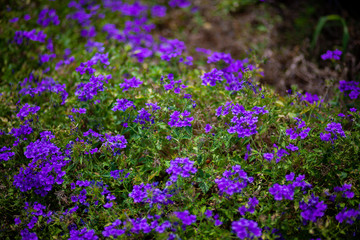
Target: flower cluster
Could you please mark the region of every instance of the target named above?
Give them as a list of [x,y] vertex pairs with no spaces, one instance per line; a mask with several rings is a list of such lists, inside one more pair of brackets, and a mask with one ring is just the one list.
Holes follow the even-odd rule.
[[97,64],[100,60],[100,63],[104,64],[104,68],[110,64],[108,57],[108,53],[104,54],[99,53],[95,53],[95,54],[90,60],[86,62],[82,62],[79,67],[76,68],[76,72],[77,71],[82,75],[86,73],[87,70],[89,74],[94,74],[96,70],[93,68],[92,67],[92,66]]
[[18,114],[16,116],[20,118],[21,119],[23,119],[29,115],[30,113],[35,114],[40,110],[40,107],[38,106],[31,107],[27,102],[20,110]]
[[190,112],[186,110],[182,113],[178,111],[174,111],[171,115],[168,124],[171,127],[184,127],[188,126],[191,127],[191,123],[189,123],[195,119],[192,117],[186,117],[190,115]]
[[293,119],[297,120],[297,127],[291,128],[286,130],[286,134],[289,135],[291,140],[296,140],[299,136],[301,139],[305,139],[308,135],[311,129],[308,127],[307,129],[306,126],[305,121],[304,121],[299,118],[295,118]]
[[240,207],[239,208],[238,210],[242,216],[244,216],[246,212],[253,213],[254,213],[255,209],[255,208],[259,203],[258,199],[255,197],[251,198],[249,198],[249,200],[247,204],[248,206],[246,207],[245,205]]
[[[114,170],[110,172],[110,176],[115,179],[118,180],[120,178],[120,174],[121,176],[124,172],[124,170]],[[128,178],[128,176],[131,174],[129,173],[125,174],[122,178],[124,179],[120,180],[120,182],[124,181],[122,180]]]
[[323,141],[329,141],[333,142],[334,140],[338,139],[338,135],[345,138],[346,136],[342,128],[341,123],[337,123],[333,122],[326,125],[328,126],[325,129],[325,131],[328,133],[320,133],[320,139]]
[[323,60],[332,59],[336,60],[340,60],[340,57],[342,53],[343,52],[337,49],[333,51],[329,50],[327,50],[327,52],[325,54],[321,55],[321,57]]
[[115,106],[112,109],[112,111],[124,111],[129,108],[132,107],[135,109],[135,106],[133,102],[129,100],[125,99],[117,99],[116,102]]
[[206,210],[204,214],[206,217],[207,218],[212,220],[213,222],[214,220],[214,225],[217,226],[219,226],[223,224],[224,223],[219,220],[219,215],[217,214],[216,213],[213,217],[213,211],[211,210]]
[[133,192],[129,193],[129,197],[133,198],[135,203],[143,202],[144,203],[149,203],[151,208],[154,204],[165,204],[165,205],[174,203],[169,199],[173,196],[169,194],[167,189],[161,190],[157,188],[156,189],[157,183],[150,184],[146,184],[142,183],[142,184],[134,186],[132,191]]
[[76,109],[78,108],[73,108],[72,111],[74,113],[85,114],[87,110],[84,108],[80,108]]
[[222,76],[223,76],[223,72],[215,68],[210,71],[211,72],[205,73],[201,76],[202,84],[206,86],[208,85],[213,86],[215,86],[217,82],[219,82],[223,81]]
[[170,167],[165,171],[169,174],[171,174],[170,180],[174,182],[177,181],[178,177],[180,176],[185,178],[191,176],[191,173],[194,174],[198,171],[197,170],[194,166],[194,162],[189,160],[188,158],[177,158],[171,161],[170,162]]
[[109,75],[105,76],[101,75],[96,76],[92,75],[87,83],[81,82],[77,87],[75,94],[79,99],[81,101],[87,101],[93,99],[98,93],[98,91],[104,91],[104,83],[108,83],[108,81],[113,76]]
[[191,215],[188,210],[186,210],[182,212],[178,211],[180,212],[174,212],[174,215],[182,221],[183,225],[187,226],[191,224],[196,222],[196,215]]
[[22,140],[26,140],[28,139],[24,136],[31,134],[33,131],[32,127],[29,125],[27,121],[25,121],[25,123],[18,128],[13,128],[10,132],[10,134],[17,138],[15,142],[14,142],[13,146],[17,146],[19,143],[22,138]]
[[38,33],[36,29],[34,29],[30,31],[16,31],[15,33],[14,40],[18,45],[22,44],[24,38],[33,41],[41,42],[45,42],[45,38],[48,36],[42,31],[38,31]]
[[239,138],[248,137],[257,133],[256,124],[258,121],[258,117],[253,115],[256,115],[268,113],[268,111],[264,109],[266,107],[258,107],[256,106],[252,109],[256,111],[247,111],[242,105],[236,104],[232,104],[231,102],[227,102],[225,106],[221,106],[217,109],[216,114],[218,116],[224,116],[228,114],[230,109],[233,116],[231,120],[231,124],[227,124],[229,125],[228,133],[232,134],[237,133]]
[[216,179],[215,182],[218,186],[220,193],[221,194],[225,193],[229,195],[233,195],[235,193],[241,193],[242,191],[248,184],[253,182],[253,177],[248,177],[246,171],[242,170],[240,165],[232,166],[232,170],[227,170],[223,173],[223,177],[219,179]]
[[232,222],[232,229],[240,239],[244,239],[247,238],[251,239],[254,237],[260,237],[262,232],[262,229],[258,227],[258,223],[252,220],[242,218],[238,221],[236,221]]
[[310,103],[311,104],[318,102],[320,99],[318,95],[314,94],[312,95],[311,93],[307,92],[306,91],[305,95],[302,95],[301,97],[301,101],[306,101]]
[[23,88],[18,92],[21,94],[28,95],[32,96],[39,95],[44,92],[53,92],[61,95],[62,103],[62,105],[64,105],[67,98],[68,94],[66,91],[66,85],[64,84],[60,84],[49,77],[44,78],[43,80],[39,82],[33,87],[31,85],[31,78],[32,80],[31,76],[29,79],[25,78],[24,83],[25,84],[22,84]]
[[358,210],[354,209],[351,209],[347,210],[346,206],[342,211],[337,214],[335,218],[337,218],[335,219],[341,223],[345,221],[349,224],[353,224],[355,219],[357,219],[360,214],[360,206]]
[[[183,89],[187,87],[186,85],[180,83],[183,81],[180,79],[175,81],[174,79],[174,75],[170,73],[168,76],[167,76],[170,81],[170,83],[164,85],[165,90],[167,91],[173,89],[175,94],[179,94],[181,91],[181,89]],[[164,77],[162,75],[161,80],[162,83],[164,78]]]
[[357,99],[360,94],[360,91],[359,82],[353,81],[349,81],[341,80],[339,83],[339,89],[342,93],[343,91],[346,97],[347,94],[350,98],[351,99]]
[[29,144],[26,148],[24,154],[27,158],[32,159],[26,168],[21,167],[18,174],[14,176],[14,180],[13,184],[23,192],[35,189],[35,193],[39,195],[44,196],[52,189],[53,183],[62,184],[64,180],[62,177],[67,173],[61,169],[70,161],[65,159],[65,157],[57,146],[46,139],[46,135],[45,137]]
[[351,191],[352,184],[343,184],[345,185],[341,186],[334,187],[334,192],[343,192],[343,195],[342,196],[346,198],[353,198],[354,196],[354,192]]
[[[289,155],[289,151],[288,153],[285,149],[280,148],[275,144],[273,145],[275,149],[274,148],[273,153],[264,153],[263,155],[264,159],[268,160],[270,162],[276,155],[276,163],[277,163],[281,160],[283,156],[288,155]],[[291,149],[296,149],[296,146],[292,145],[289,145]]]
[[40,12],[38,18],[37,23],[43,27],[47,27],[51,22],[54,25],[58,25],[60,22],[59,18],[57,15],[55,10],[53,9],[46,9],[46,8],[41,11]]
[[136,78],[136,77],[132,77],[134,78],[128,79],[124,78],[124,83],[119,84],[120,87],[123,88],[123,92],[127,91],[130,88],[138,88],[143,82]]
[[111,134],[105,134],[106,140],[104,144],[106,147],[110,147],[114,153],[114,155],[120,154],[120,149],[126,148],[127,142],[127,141],[124,136],[121,135],[111,136]]
[[74,229],[70,231],[70,236],[69,240],[87,239],[88,240],[97,240],[98,238],[99,237],[95,234],[95,230],[91,229],[84,228],[80,230],[76,230]]
[[311,187],[312,186],[304,181],[305,177],[304,175],[299,175],[294,182],[295,175],[296,174],[292,172],[285,177],[287,181],[291,181],[292,182],[286,185],[281,185],[277,183],[273,185],[273,186],[269,188],[269,193],[273,195],[276,201],[280,201],[284,199],[293,200],[294,195],[296,186],[297,187],[301,187],[304,192],[306,189]]
[[12,149],[5,146],[1,148],[0,149],[0,160],[2,161],[6,161],[11,160],[9,159],[15,155],[15,153],[14,152],[10,152],[11,150]]
[[154,122],[154,120],[150,118],[151,116],[151,114],[144,108],[142,108],[142,109],[138,111],[138,115],[137,115],[135,120],[133,121],[142,125],[146,124],[146,122],[150,122],[150,120],[153,124]]
[[117,219],[110,225],[105,227],[103,232],[102,233],[103,236],[105,237],[109,237],[111,236],[116,239],[117,237],[122,235],[126,232],[126,228],[125,227],[122,229],[116,229],[116,227],[120,226],[122,223],[122,221],[118,219]]
[[185,43],[176,39],[171,39],[173,40],[162,38],[161,41],[161,43],[158,50],[161,56],[161,59],[166,61],[170,61],[171,59],[181,55],[186,49]]
[[323,201],[319,202],[319,197],[316,197],[312,194],[311,198],[309,199],[307,203],[304,201],[300,201],[299,204],[299,208],[302,210],[301,215],[301,216],[304,220],[309,221],[316,222],[317,219],[323,216],[326,209],[327,209],[327,205],[323,203],[325,202]]

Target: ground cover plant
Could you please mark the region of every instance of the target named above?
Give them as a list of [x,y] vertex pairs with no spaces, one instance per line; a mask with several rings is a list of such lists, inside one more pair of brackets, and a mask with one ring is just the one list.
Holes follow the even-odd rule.
[[[1,9],[0,134],[0,239],[345,239],[358,239],[360,234],[359,168],[360,156],[360,125],[359,104],[360,86],[358,82],[338,79],[332,83],[333,98],[329,101],[296,88],[289,89],[286,96],[280,96],[269,86],[259,84],[258,80],[263,74],[257,57],[250,52],[241,59],[235,59],[228,52],[219,52],[199,46],[195,49],[188,48],[182,39],[160,37],[156,32],[157,25],[174,10],[183,11],[197,19],[201,17],[194,2],[186,0],[154,1],[81,0],[68,2],[52,1],[13,1]],[[320,57],[330,65],[336,65],[341,59],[342,51],[335,46]]]

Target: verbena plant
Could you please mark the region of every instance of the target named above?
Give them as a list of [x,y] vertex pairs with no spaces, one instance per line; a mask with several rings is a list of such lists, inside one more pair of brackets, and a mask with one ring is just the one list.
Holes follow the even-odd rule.
[[262,72],[254,58],[235,59],[229,54],[198,47],[199,57],[191,57],[183,41],[156,37],[156,25],[176,8],[182,8],[189,17],[195,9],[187,0],[171,0],[165,5],[156,5],[155,1],[125,3],[113,0],[98,2],[84,1],[64,3],[54,1],[14,2],[1,12],[1,27],[0,160],[0,207],[0,239],[248,239],[357,239],[359,235],[359,199],[360,119],[358,109],[360,87],[357,82],[340,81],[334,88],[335,98],[327,103],[315,95],[299,93],[295,87],[282,97],[267,86],[261,86],[255,81]]

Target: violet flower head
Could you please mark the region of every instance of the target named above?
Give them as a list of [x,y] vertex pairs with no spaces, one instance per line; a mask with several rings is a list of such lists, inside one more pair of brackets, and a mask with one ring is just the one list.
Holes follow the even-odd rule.
[[204,129],[206,133],[209,133],[211,131],[212,127],[210,124],[206,124],[205,128]]
[[152,7],[151,10],[151,15],[154,17],[162,17],[166,16],[166,7],[161,5],[156,5]]
[[192,117],[186,117],[190,115],[190,112],[186,110],[182,113],[178,111],[174,111],[171,115],[168,124],[171,127],[187,127],[185,126],[191,127],[191,122],[195,119]]
[[340,136],[345,138],[346,137],[345,133],[342,128],[341,123],[337,123],[333,122],[326,125],[328,126],[325,129],[326,132],[324,133],[320,133],[320,139],[323,141],[330,141],[333,143],[334,140],[338,139],[339,135]]
[[186,49],[185,43],[176,39],[171,39],[173,40],[162,38],[162,40],[158,50],[161,55],[161,59],[166,61],[170,61],[171,59],[181,55]]
[[336,218],[337,221],[341,223],[345,221],[346,221],[347,224],[353,224],[356,219],[360,216],[360,210],[358,209],[347,209],[347,207],[345,207],[342,211],[337,214],[335,218]]
[[165,204],[165,205],[174,203],[169,199],[173,196],[172,195],[168,193],[168,189],[161,190],[157,188],[155,183],[153,184],[145,184],[143,183],[139,185],[134,185],[133,189],[131,193],[129,193],[129,197],[133,198],[135,203],[139,203],[141,202],[145,203],[149,203],[151,208],[154,204],[160,205],[158,204]]
[[182,212],[174,212],[174,215],[181,220],[184,225],[186,226],[191,225],[191,224],[196,222],[196,215],[191,215],[188,210],[186,210]]
[[15,156],[15,153],[13,152],[11,152],[11,148],[9,148],[5,146],[1,148],[0,149],[0,161],[6,161],[10,160],[11,157]]
[[340,57],[342,53],[342,51],[341,51],[337,49],[333,51],[329,50],[327,50],[327,52],[322,55],[321,56],[322,59],[325,60],[329,59],[340,60]]
[[297,119],[297,127],[291,128],[286,130],[286,134],[289,135],[291,140],[296,140],[299,136],[301,139],[305,139],[308,135],[311,129],[308,127],[309,128],[305,128],[306,126],[305,122],[298,118],[294,118],[296,121]]
[[313,194],[310,199],[309,199],[307,203],[304,201],[300,201],[299,204],[299,208],[303,211],[301,212],[301,216],[305,221],[309,221],[316,222],[317,219],[322,217],[323,215],[324,217],[324,213],[327,208],[327,206],[324,202],[324,201],[319,202],[319,197],[315,197]]
[[128,79],[124,78],[124,83],[119,84],[120,87],[123,88],[123,92],[127,91],[130,88],[137,88],[144,82],[142,81],[141,81],[135,77],[134,77],[130,79]]
[[224,193],[231,196],[232,195],[236,193],[241,193],[242,191],[248,184],[253,182],[253,177],[248,177],[247,173],[243,170],[242,170],[240,165],[235,165],[237,166],[233,166],[231,170],[227,170],[223,173],[223,177],[219,179],[215,179],[215,182],[218,186],[221,195],[222,194]]
[[238,221],[236,221],[232,222],[232,229],[240,239],[244,239],[246,238],[251,239],[254,237],[260,237],[262,232],[262,229],[258,227],[258,223],[252,220],[242,218]]
[[344,93],[345,96],[349,96],[351,100],[352,99],[357,99],[360,94],[360,91],[359,82],[353,81],[349,81],[341,80],[339,83],[339,90]]
[[116,102],[115,106],[112,109],[112,111],[124,111],[129,108],[131,108],[131,107],[135,109],[135,106],[133,102],[129,100],[125,99],[117,99]]
[[197,171],[197,170],[194,166],[194,161],[189,161],[189,159],[187,158],[177,158],[171,161],[170,162],[170,167],[165,171],[169,174],[171,174],[170,180],[174,182],[177,181],[178,177],[180,176],[186,178],[191,176],[191,174],[195,174]]
[[203,85],[208,86],[206,85],[215,86],[217,82],[219,82],[223,81],[222,76],[223,76],[223,72],[220,70],[218,70],[215,68],[210,71],[211,72],[205,73],[201,76],[202,84]]
[[40,109],[40,107],[39,106],[35,106],[31,107],[27,102],[20,110],[18,114],[16,116],[21,119],[23,120],[26,117],[31,113],[32,114],[36,114]]

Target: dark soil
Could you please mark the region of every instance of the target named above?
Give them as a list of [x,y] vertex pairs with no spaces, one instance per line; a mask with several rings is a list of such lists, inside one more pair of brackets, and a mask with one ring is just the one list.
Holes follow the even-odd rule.
[[[194,5],[198,7],[196,13],[186,12],[180,9],[172,10],[171,14],[159,24],[159,35],[172,38],[176,37],[186,42],[190,50],[199,47],[229,53],[235,58],[243,58],[252,53],[264,60],[260,67],[264,69],[264,77],[259,82],[270,84],[281,94],[285,94],[287,89],[290,89],[292,85],[297,85],[298,89],[323,96],[328,98],[329,88],[341,80],[360,80],[360,22],[351,4],[346,1],[327,0],[319,1],[315,4],[311,1],[274,1],[260,2],[237,9],[227,14],[219,8],[219,1],[211,0],[195,0]],[[345,19],[349,30],[350,38],[347,51],[342,60],[335,63],[324,61],[319,57],[328,50],[341,49],[343,28],[337,23],[327,24],[321,33],[314,50],[310,50],[310,44],[318,19],[331,14],[337,14]],[[179,36],[174,36],[174,32],[179,32]],[[195,56],[197,52],[192,52]]]

